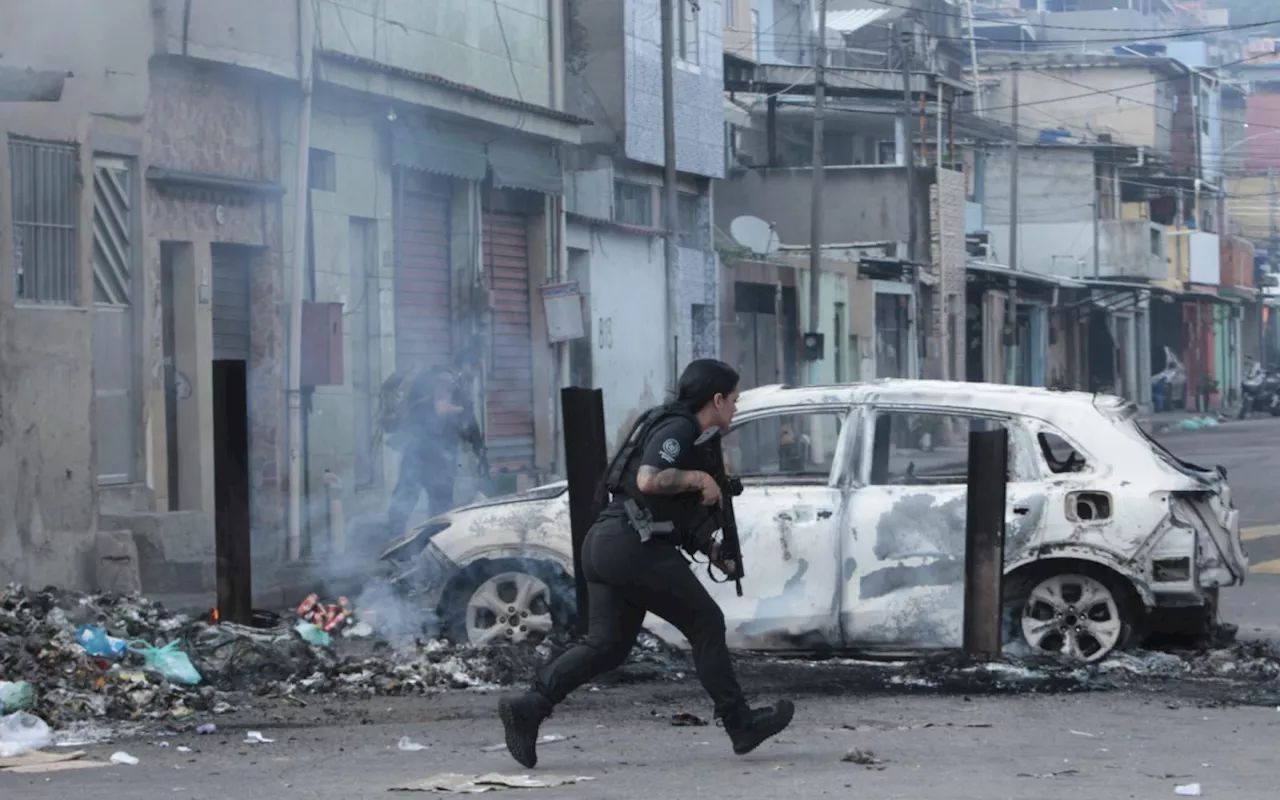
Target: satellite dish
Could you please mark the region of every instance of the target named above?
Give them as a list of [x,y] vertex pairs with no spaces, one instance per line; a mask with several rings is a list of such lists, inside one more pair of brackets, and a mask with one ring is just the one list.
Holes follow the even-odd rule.
[[747,215],[734,218],[730,224],[730,234],[736,243],[747,248],[757,255],[772,256],[778,249],[780,242],[771,224],[757,217]]

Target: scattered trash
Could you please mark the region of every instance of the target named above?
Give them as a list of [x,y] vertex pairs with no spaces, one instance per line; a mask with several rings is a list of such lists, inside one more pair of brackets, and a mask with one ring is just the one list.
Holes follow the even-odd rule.
[[257,731],[248,731],[244,743],[248,744],[267,743],[271,743],[276,740],[264,737],[262,733]]
[[107,766],[106,762],[81,761],[86,752],[81,750],[62,753],[49,753],[38,751],[31,751],[20,756],[0,758],[0,772],[27,773],[39,773]]
[[1074,735],[1091,738],[1095,738],[1095,734],[1079,731],[1074,730],[1070,730],[1069,733]]
[[1079,770],[1073,768],[1059,771],[1039,774],[1023,773],[1018,773],[1016,777],[1024,778],[1051,779],[1062,777],[1071,776],[1079,774]]
[[123,751],[119,751],[112,754],[109,760],[111,764],[129,765],[133,766],[139,764],[139,759],[130,755]]
[[[563,735],[553,734],[547,734],[538,738],[537,743],[539,745],[548,744],[561,741],[565,741],[567,737]],[[506,743],[499,743],[481,748],[483,752],[498,752],[506,749]]]
[[404,736],[397,742],[397,749],[401,751],[414,752],[421,751],[429,749],[429,745],[420,744],[413,741],[408,736]]
[[189,753],[193,752],[192,748],[185,746],[180,746],[176,748],[177,752],[184,753]]
[[48,726],[42,719],[24,711],[20,711],[0,717],[0,758],[19,756],[29,751],[43,749],[52,743],[52,735]]
[[302,620],[314,624],[326,633],[334,631],[344,624],[352,624],[352,614],[348,599],[340,596],[337,604],[324,605],[320,603],[318,595],[314,593],[305,598],[297,609],[297,614]]
[[28,710],[35,705],[35,692],[33,687],[25,681],[10,682],[0,681],[0,714],[11,714],[15,712]]
[[186,653],[178,649],[179,641],[175,640],[162,648],[155,648],[146,642],[139,640],[129,643],[129,651],[141,653],[147,666],[157,670],[168,680],[188,685],[195,685],[201,683],[201,676]]
[[857,764],[866,767],[867,769],[881,771],[886,769],[886,762],[878,758],[871,750],[852,749],[841,758],[842,762]]
[[1200,783],[1192,783],[1190,784],[1175,786],[1175,794],[1181,796],[1201,796],[1202,792]]
[[590,777],[574,777],[547,775],[535,777],[528,775],[505,775],[494,773],[483,775],[467,775],[455,773],[441,773],[421,780],[398,786],[391,787],[390,791],[419,792],[431,792],[443,794],[458,793],[479,793],[507,788],[552,788],[592,780]]
[[323,630],[318,625],[304,621],[300,621],[294,628],[302,638],[310,644],[326,647],[332,645],[332,639],[331,635]]
[[199,725],[196,729],[196,733],[199,735],[209,735],[217,732],[217,726],[211,722]]
[[707,726],[707,721],[691,713],[685,712],[677,712],[671,716],[671,726]]
[[77,630],[77,640],[87,653],[92,656],[113,659],[122,656],[128,647],[125,640],[110,636],[103,628],[89,625],[81,625]]

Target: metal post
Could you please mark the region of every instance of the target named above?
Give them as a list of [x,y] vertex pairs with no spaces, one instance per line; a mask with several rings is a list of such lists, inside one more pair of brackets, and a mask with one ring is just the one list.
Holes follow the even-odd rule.
[[570,521],[577,608],[578,629],[582,636],[586,634],[588,615],[587,582],[581,566],[582,543],[601,509],[597,505],[596,493],[608,465],[602,394],[602,390],[574,387],[561,389],[561,404],[564,435],[565,471],[568,486]]
[[992,431],[971,432],[969,437],[966,526],[965,535],[965,574],[963,624],[963,647],[966,653],[993,657],[1000,654],[1002,647],[1002,603],[1008,440],[1008,429],[1000,428]]
[[917,228],[915,190],[915,150],[913,138],[914,114],[911,89],[909,33],[904,22],[900,30],[900,49],[904,98],[904,132],[907,174],[908,240],[907,244],[908,260],[914,263],[916,259],[916,249]]
[[[820,281],[823,209],[822,204],[824,156],[823,150],[824,116],[825,112],[826,24],[827,0],[819,0],[818,5],[819,20],[815,61],[815,100],[812,143],[811,224],[809,258],[809,330],[816,335],[820,329]],[[819,383],[819,359],[815,357],[809,362],[809,384],[814,385]]]
[[977,38],[974,32],[974,25],[973,4],[972,0],[966,0],[966,13],[974,90],[974,100],[976,113],[979,118],[983,117],[982,93],[978,78],[979,68],[976,47]]
[[1010,170],[1010,239],[1009,264],[1012,270],[1018,270],[1018,181],[1020,144],[1019,135],[1019,64],[1015,62],[1012,66],[1012,105],[1011,114],[1012,140]]
[[674,392],[678,378],[677,364],[679,356],[677,346],[681,317],[679,294],[679,257],[677,235],[678,226],[675,118],[674,103],[674,25],[673,0],[661,0],[663,113],[664,157],[664,253],[667,301],[667,361],[669,366],[668,389]]
[[1094,191],[1093,214],[1093,277],[1096,279],[1100,277],[1100,202],[1101,197],[1100,180],[1097,159],[1095,154],[1094,165]]

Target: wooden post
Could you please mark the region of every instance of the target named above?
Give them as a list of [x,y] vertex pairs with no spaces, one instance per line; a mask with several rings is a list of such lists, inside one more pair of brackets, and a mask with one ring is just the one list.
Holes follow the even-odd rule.
[[601,390],[575,387],[568,387],[561,390],[566,477],[568,486],[573,559],[579,633],[585,635],[588,617],[588,603],[586,579],[581,568],[582,543],[600,511],[595,502],[596,491],[608,465]]
[[966,527],[963,645],[965,653],[990,657],[998,656],[1002,649],[1002,601],[1008,442],[1008,429],[1001,428],[991,431],[971,432],[969,440]]

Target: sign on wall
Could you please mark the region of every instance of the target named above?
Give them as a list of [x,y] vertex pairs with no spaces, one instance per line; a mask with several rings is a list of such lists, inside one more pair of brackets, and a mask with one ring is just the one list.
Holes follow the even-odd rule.
[[581,294],[579,287],[579,282],[574,282],[544,285],[540,289],[543,301],[549,341],[553,343],[575,340],[585,336],[585,328]]

